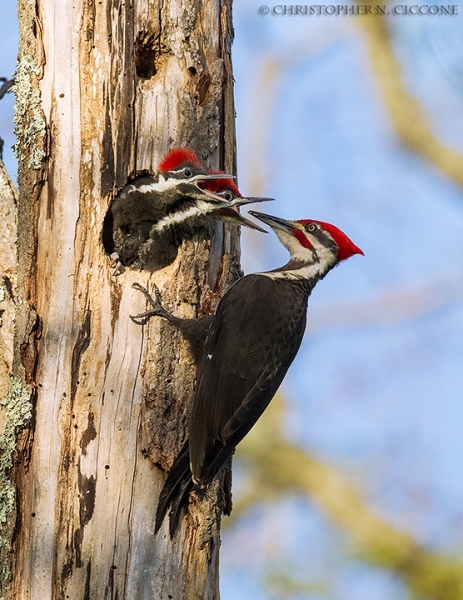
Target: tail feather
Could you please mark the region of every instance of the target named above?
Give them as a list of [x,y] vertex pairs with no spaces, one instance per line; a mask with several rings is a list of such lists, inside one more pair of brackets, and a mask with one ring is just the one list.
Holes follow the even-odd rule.
[[155,530],[155,535],[160,528],[171,505],[170,518],[170,535],[173,536],[179,521],[181,509],[188,498],[188,494],[192,485],[192,477],[189,462],[189,445],[186,441],[179,454],[175,460],[159,496],[158,504],[156,513]]
[[169,529],[170,537],[173,538],[183,515],[183,510],[186,504],[188,503],[189,493],[193,485],[192,477],[190,471],[188,478],[181,483],[180,488],[175,498],[173,499],[171,509],[169,513]]

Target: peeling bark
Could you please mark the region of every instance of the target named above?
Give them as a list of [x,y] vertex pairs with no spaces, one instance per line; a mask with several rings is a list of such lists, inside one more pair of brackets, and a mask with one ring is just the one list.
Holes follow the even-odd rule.
[[19,515],[15,538],[9,598],[41,600],[67,598],[104,599],[218,598],[219,486],[202,502],[195,497],[174,541],[168,539],[166,527],[153,537],[156,500],[168,469],[185,435],[185,411],[194,389],[195,369],[189,347],[169,325],[156,319],[142,329],[128,318],[144,310],[144,298],[130,286],[135,282],[159,285],[167,306],[180,315],[195,316],[209,312],[239,272],[238,232],[220,224],[182,246],[173,265],[155,273],[129,270],[115,279],[101,242],[102,221],[113,196],[137,170],[154,170],[161,156],[171,147],[187,144],[210,167],[235,172],[233,86],[230,62],[231,26],[230,4],[211,2],[149,1],[128,3],[81,0],[71,3],[20,0],[21,40],[19,63],[24,78],[15,84],[20,110],[17,126],[20,167],[19,292],[22,302],[18,313],[15,352],[15,373],[33,387],[33,413],[21,460],[15,470]]

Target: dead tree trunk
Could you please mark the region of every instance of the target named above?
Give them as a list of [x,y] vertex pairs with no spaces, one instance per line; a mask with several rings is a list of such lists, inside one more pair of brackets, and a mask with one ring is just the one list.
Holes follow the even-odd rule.
[[170,326],[154,318],[148,327],[137,327],[128,316],[145,310],[144,298],[130,287],[135,280],[145,285],[155,282],[161,289],[167,305],[179,315],[192,316],[208,313],[233,279],[238,268],[238,233],[219,224],[207,234],[183,245],[174,264],[156,273],[129,270],[115,279],[101,243],[102,220],[114,194],[137,169],[154,170],[160,158],[171,146],[191,146],[208,166],[234,172],[234,116],[230,48],[232,33],[229,1],[134,0],[131,4],[114,0],[38,1],[19,0],[21,42],[16,82],[18,150],[20,154],[18,309],[14,372],[30,391],[32,418],[28,428],[20,432],[14,474],[17,509],[8,599],[163,599],[218,598],[219,511],[210,497],[202,503],[194,499],[174,541],[169,540],[166,529],[153,536],[155,505],[165,474],[185,437],[185,410],[194,388],[195,369],[188,346]]

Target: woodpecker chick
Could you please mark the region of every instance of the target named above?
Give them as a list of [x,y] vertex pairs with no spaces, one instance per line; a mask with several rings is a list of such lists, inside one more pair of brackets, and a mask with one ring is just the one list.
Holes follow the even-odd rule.
[[191,490],[203,491],[233,454],[236,446],[251,429],[270,402],[284,378],[299,349],[305,329],[308,298],[317,282],[340,262],[354,255],[363,253],[343,232],[333,225],[315,220],[291,221],[252,211],[252,215],[273,228],[281,243],[290,251],[290,260],[283,267],[267,272],[250,274],[238,280],[221,299],[214,314],[200,319],[180,319],[169,313],[162,306],[160,294],[156,288],[154,300],[138,283],[134,286],[143,292],[153,309],[132,319],[142,325],[152,316],[156,315],[166,319],[179,328],[192,345],[198,360],[197,385],[188,416],[189,437],[173,464],[160,495],[157,509],[155,531],[159,530],[167,512],[170,518],[170,536],[174,535]]
[[[178,148],[169,152],[160,162],[157,175],[140,177],[124,187],[112,202],[105,218],[103,229],[103,244],[106,251],[119,266],[135,265],[139,258],[139,251],[142,244],[147,241],[151,230],[161,219],[186,211],[200,202],[220,203],[224,200],[206,188],[202,189],[198,184],[212,179],[231,178],[231,175],[223,174],[209,175],[193,151],[185,148]],[[174,260],[177,253],[178,244],[173,243],[168,238],[160,248],[160,255],[155,259],[153,267],[158,268],[165,266]]]
[[[230,175],[222,172],[207,172],[193,152],[183,147],[168,153],[160,163],[157,177],[141,177],[123,188],[111,205],[106,217],[103,232],[103,242],[106,251],[116,263],[116,272],[128,265],[135,267],[157,270],[172,263],[183,240],[189,239],[197,232],[215,220],[222,220],[264,231],[258,226],[239,214],[234,206],[266,200],[262,198],[242,198]],[[227,193],[233,201],[229,202]]]
[[[246,218],[238,212],[237,207],[243,206],[247,204],[271,201],[275,199],[264,197],[243,197],[235,183],[230,179],[220,179],[216,180],[211,180],[201,185],[217,195],[223,198],[226,202],[216,206],[210,205],[211,210],[209,214],[210,221],[219,220],[236,225],[243,225],[267,234],[267,231],[260,227]],[[209,170],[210,174],[218,175],[223,174],[223,172]]]

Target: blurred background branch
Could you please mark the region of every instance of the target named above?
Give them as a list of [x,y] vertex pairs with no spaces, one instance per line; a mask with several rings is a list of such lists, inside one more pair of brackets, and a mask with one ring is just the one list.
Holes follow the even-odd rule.
[[[372,15],[359,16],[358,21],[361,25],[366,35],[369,46],[369,55],[375,76],[381,91],[382,97],[389,113],[394,129],[405,147],[423,157],[458,185],[463,186],[463,156],[442,143],[433,132],[429,119],[426,115],[421,103],[408,92],[402,77],[402,69],[393,49],[387,18],[379,11]],[[386,2],[377,0],[357,0],[359,5],[370,5],[375,11],[374,6],[383,6]]]
[[238,448],[236,457],[245,464],[246,482],[245,490],[234,503],[234,509],[230,518],[224,522],[228,527],[237,521],[254,503],[275,501],[288,494],[303,494],[309,501],[314,502],[327,518],[348,534],[356,546],[361,559],[379,567],[392,570],[405,582],[412,597],[439,600],[460,600],[463,596],[463,562],[426,549],[414,540],[413,536],[394,527],[368,507],[357,490],[347,476],[342,474],[334,467],[312,456],[306,451],[290,442],[283,434],[282,428],[285,418],[285,405],[280,395],[273,402],[256,426]]

